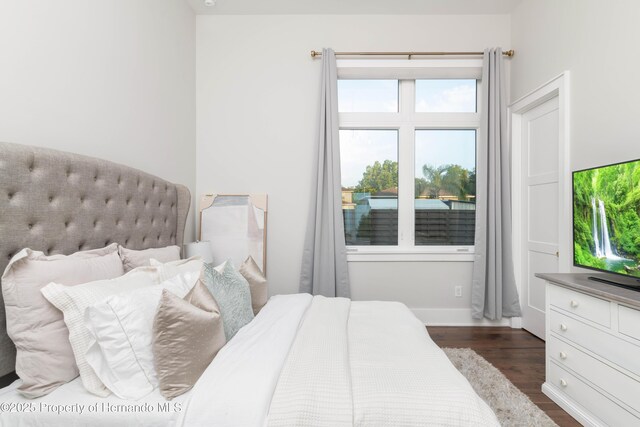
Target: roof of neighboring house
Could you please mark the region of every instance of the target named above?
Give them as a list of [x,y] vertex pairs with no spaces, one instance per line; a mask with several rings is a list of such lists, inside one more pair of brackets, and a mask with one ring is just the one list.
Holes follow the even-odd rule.
[[[415,203],[415,208],[419,210],[434,209],[448,210],[449,206],[444,202],[440,200],[436,199],[416,199],[414,203]],[[373,198],[368,200],[369,206],[373,209],[397,209],[397,199],[393,198]]]
[[386,189],[384,189],[379,191],[379,192],[376,193],[375,192],[376,196],[381,195],[388,195],[386,194],[393,195],[397,195],[398,193],[398,188],[396,187],[391,187]]

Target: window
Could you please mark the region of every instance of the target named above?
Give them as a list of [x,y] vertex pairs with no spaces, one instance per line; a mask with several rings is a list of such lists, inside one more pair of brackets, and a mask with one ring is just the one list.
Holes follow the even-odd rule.
[[351,251],[375,251],[377,247],[393,251],[424,252],[471,252],[475,237],[476,143],[479,121],[477,97],[479,81],[474,78],[390,79],[359,79],[350,77],[338,81],[338,94],[341,152],[342,202],[346,243]]
[[415,130],[415,245],[455,245],[470,246],[474,245],[475,229],[475,176],[476,154],[476,130]]
[[398,245],[398,130],[340,130],[341,155],[342,199],[346,245]]

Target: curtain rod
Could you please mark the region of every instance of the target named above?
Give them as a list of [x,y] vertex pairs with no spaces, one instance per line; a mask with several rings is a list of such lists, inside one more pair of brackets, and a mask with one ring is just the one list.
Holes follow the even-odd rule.
[[[408,56],[409,60],[413,56],[480,56],[484,54],[484,52],[335,52],[335,56]],[[322,52],[313,50],[312,49],[311,54],[312,59],[314,59],[322,56]],[[515,55],[515,51],[513,49],[502,52],[504,56],[511,57]]]

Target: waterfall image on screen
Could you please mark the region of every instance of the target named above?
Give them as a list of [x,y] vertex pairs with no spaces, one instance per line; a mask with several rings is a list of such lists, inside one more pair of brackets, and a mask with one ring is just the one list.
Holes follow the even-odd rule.
[[640,277],[640,160],[608,166],[575,172],[573,178],[574,205],[573,209],[574,235],[574,265],[630,276]]

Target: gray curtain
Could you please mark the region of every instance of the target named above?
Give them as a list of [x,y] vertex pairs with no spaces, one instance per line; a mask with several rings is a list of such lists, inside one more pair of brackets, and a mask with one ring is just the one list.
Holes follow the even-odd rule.
[[478,319],[485,317],[491,320],[521,316],[518,294],[515,282],[513,263],[511,217],[511,185],[510,168],[511,162],[509,137],[507,133],[506,100],[502,52],[500,48],[484,50],[482,81],[481,120],[477,156],[477,188],[475,250],[472,285],[472,317]]
[[335,54],[332,49],[323,49],[319,132],[316,150],[317,154],[313,163],[312,172],[311,204],[302,261],[300,291],[316,295],[349,297],[350,293],[341,202],[341,186],[337,86],[337,72]]

